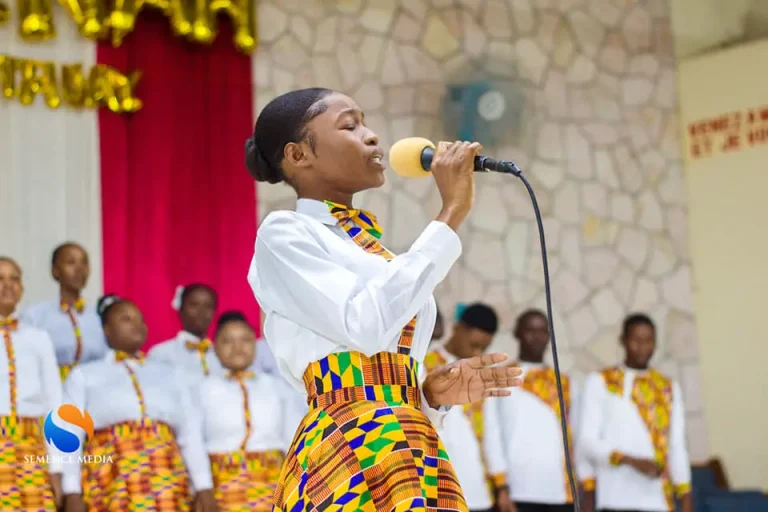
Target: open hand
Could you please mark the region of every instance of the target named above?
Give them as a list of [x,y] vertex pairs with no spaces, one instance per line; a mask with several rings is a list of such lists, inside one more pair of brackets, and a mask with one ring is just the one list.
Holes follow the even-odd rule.
[[516,366],[491,366],[508,360],[508,355],[500,353],[482,355],[460,360],[436,369],[429,373],[424,382],[423,387],[424,394],[431,407],[436,408],[441,406],[462,405],[476,402],[486,397],[495,396],[508,396],[511,392],[508,388],[522,385],[522,370]]
[[626,463],[641,473],[650,478],[658,478],[661,473],[661,468],[653,459],[645,459],[630,457],[626,457]]

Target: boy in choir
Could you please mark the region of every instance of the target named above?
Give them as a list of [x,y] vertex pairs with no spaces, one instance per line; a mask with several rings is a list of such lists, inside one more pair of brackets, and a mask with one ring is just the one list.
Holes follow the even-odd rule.
[[[520,512],[564,512],[573,510],[573,498],[566,469],[561,427],[561,416],[554,370],[544,363],[544,357],[549,341],[549,329],[546,315],[538,310],[528,310],[519,316],[513,333],[519,344],[519,365],[523,371],[523,386],[513,390],[510,396],[486,402],[485,412],[487,423],[498,423],[499,429],[486,429],[486,449],[490,452],[497,450],[502,452],[506,468],[510,495],[515,505],[508,510]],[[570,426],[577,424],[574,417],[576,410],[576,389],[571,380],[565,374],[561,377],[570,438]]]
[[[113,511],[150,510],[154,512],[186,512],[191,508],[191,487],[195,494],[195,512],[212,512],[216,509],[209,461],[203,443],[199,418],[186,386],[173,376],[175,370],[164,362],[145,360],[140,350],[146,340],[147,329],[141,312],[133,302],[111,295],[100,299],[98,306],[108,343],[112,350],[101,360],[80,365],[72,370],[64,384],[66,402],[88,412],[93,419],[94,435],[73,456],[75,460],[65,464],[62,486],[66,495],[66,511]],[[82,454],[91,460],[80,465],[76,460]]]
[[[579,435],[579,451],[588,456],[596,473],[595,508],[601,511],[631,511],[658,512],[675,510],[675,496],[679,499],[682,512],[692,512],[690,465],[686,448],[684,406],[679,384],[648,366],[655,349],[656,331],[653,321],[645,314],[632,314],[625,319],[620,340],[625,350],[625,364],[604,369],[589,376],[585,383],[583,417]],[[588,506],[592,506],[590,493]]]
[[[509,498],[505,482],[503,460],[497,451],[484,454],[482,443],[485,430],[499,428],[496,423],[490,425],[484,421],[483,410],[484,400],[461,407],[453,407],[445,419],[443,428],[439,433],[453,464],[468,506],[471,511],[491,511],[496,503],[502,511],[509,503]],[[485,304],[476,303],[467,307],[454,327],[450,337],[444,345],[433,349],[425,356],[424,365],[427,372],[462,359],[477,356],[485,352],[498,329],[498,320],[495,311]]]
[[22,313],[23,320],[47,332],[53,341],[62,381],[73,367],[81,363],[103,358],[108,350],[96,308],[84,300],[82,293],[87,284],[90,273],[89,255],[79,244],[68,242],[57,247],[52,254],[52,276],[59,285],[59,297],[55,300],[45,302],[32,306]]
[[152,347],[148,354],[148,358],[165,362],[180,369],[188,385],[193,386],[201,379],[207,375],[224,373],[220,363],[213,350],[213,344],[207,334],[214,317],[217,305],[217,294],[210,286],[203,284],[192,284],[183,288],[180,296],[179,313],[182,329],[175,338],[160,343]]
[[[55,511],[62,504],[61,463],[54,456],[59,454],[46,444],[42,429],[42,418],[61,404],[62,391],[52,342],[46,332],[19,321],[15,313],[23,293],[22,274],[19,266],[10,258],[0,256],[0,336],[3,340],[5,350],[0,350],[0,512],[24,512]],[[47,455],[51,455],[48,467],[39,461]]]
[[210,457],[216,498],[220,512],[272,511],[274,493],[287,449],[301,420],[306,412],[306,407],[298,410],[291,405],[296,392],[288,389],[282,378],[258,371],[251,371],[256,349],[255,332],[240,312],[226,312],[220,317],[216,332],[215,352],[227,372],[225,376],[211,375],[203,379],[194,390],[194,397],[202,416],[205,445]]

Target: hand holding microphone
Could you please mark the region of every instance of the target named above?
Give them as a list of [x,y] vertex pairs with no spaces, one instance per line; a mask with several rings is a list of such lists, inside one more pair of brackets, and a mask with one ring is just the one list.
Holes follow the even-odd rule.
[[[393,146],[390,152],[390,163],[395,172],[407,177],[425,176],[430,173],[425,169],[430,169],[438,188],[443,204],[441,211],[437,218],[456,231],[466,217],[474,202],[474,179],[475,161],[482,146],[476,142],[439,142],[437,148],[428,140],[419,138],[402,139]],[[424,162],[425,153],[429,155],[429,162]]]

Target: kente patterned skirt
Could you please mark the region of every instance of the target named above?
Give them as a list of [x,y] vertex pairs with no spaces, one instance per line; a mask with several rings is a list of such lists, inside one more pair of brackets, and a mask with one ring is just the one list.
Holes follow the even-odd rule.
[[267,512],[272,510],[274,499],[274,494],[285,457],[282,451],[268,451],[264,452],[255,452],[220,454],[210,454],[211,464],[215,490],[215,495],[220,512]]
[[356,351],[331,355],[310,365],[303,376],[309,399],[310,411],[300,425],[287,456],[275,494],[275,510],[280,512],[319,511],[349,512],[432,511],[468,511],[461,489],[445,449],[429,419],[422,413],[418,374],[418,362],[406,355],[382,352],[370,358]]
[[27,512],[56,511],[56,506],[50,483],[48,468],[45,463],[47,453],[42,428],[42,418],[19,418],[1,417],[0,422],[0,512]]
[[83,497],[90,511],[124,511],[143,510],[158,512],[184,512],[189,510],[191,502],[188,475],[171,427],[164,423],[146,419],[141,421],[121,423],[95,432],[92,440],[88,441],[84,455],[111,459],[111,464],[96,462],[82,465]]

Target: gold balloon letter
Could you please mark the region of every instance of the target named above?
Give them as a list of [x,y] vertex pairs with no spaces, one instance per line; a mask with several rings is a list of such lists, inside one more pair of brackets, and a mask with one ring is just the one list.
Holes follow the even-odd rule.
[[231,19],[234,30],[234,41],[237,48],[243,52],[249,53],[256,48],[255,25],[255,11],[254,0],[194,0],[194,7],[192,30],[190,36],[193,41],[204,43],[211,43],[217,35],[216,22],[216,17],[219,12],[225,12]]
[[54,63],[50,62],[38,62],[29,59],[15,60],[15,69],[21,72],[21,81],[19,89],[19,96],[20,102],[24,105],[31,105],[38,93],[43,93],[46,103],[50,108],[55,109],[59,107],[61,102],[56,82],[56,71]]
[[6,3],[1,0],[0,1],[0,24],[2,24],[6,22],[10,19],[10,16],[9,9]]
[[102,0],[59,0],[68,12],[78,27],[79,31],[84,37],[95,40],[106,35],[107,26],[104,22],[107,10],[107,4]]
[[0,55],[0,86],[3,96],[7,98],[13,98],[17,92],[15,83],[14,60],[11,56]]
[[34,42],[46,40],[55,37],[55,28],[53,24],[51,0],[17,0],[17,5],[19,13],[20,27],[20,35],[25,40]]
[[113,7],[108,19],[108,25],[111,30],[112,42],[113,46],[119,46],[125,36],[133,31],[138,13],[141,9],[144,0],[115,0]]
[[86,99],[86,84],[81,64],[74,64],[72,65],[66,65],[62,66],[62,95],[65,102],[72,107],[81,107],[85,105]]
[[113,112],[122,113],[131,113],[136,112],[142,108],[142,101],[135,96],[135,89],[141,77],[141,71],[133,71],[127,77],[115,69],[110,69],[110,78],[115,95],[117,111],[110,102],[109,107]]

